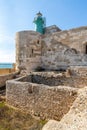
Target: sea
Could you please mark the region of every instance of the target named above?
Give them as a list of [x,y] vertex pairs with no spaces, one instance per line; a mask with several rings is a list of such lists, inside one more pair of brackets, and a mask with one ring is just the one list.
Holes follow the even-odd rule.
[[10,68],[8,69],[13,68],[13,63],[0,63],[0,69],[1,69]]

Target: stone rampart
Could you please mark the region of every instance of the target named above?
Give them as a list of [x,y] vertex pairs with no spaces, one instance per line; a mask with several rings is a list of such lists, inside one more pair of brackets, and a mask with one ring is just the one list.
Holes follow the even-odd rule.
[[[49,80],[45,83],[42,81],[42,83],[37,83],[39,79],[39,77],[38,78],[37,82],[34,80],[37,80],[33,78],[37,78],[33,76],[35,75],[31,75],[14,80],[8,81],[7,80],[6,89],[6,97],[7,103],[11,105],[27,111],[36,116],[38,116],[43,119],[53,119],[60,120],[63,116],[65,114],[68,112],[71,106],[77,95],[77,92],[78,88],[71,87],[62,85],[55,86],[55,84],[51,86],[47,85],[47,82],[50,82],[49,79],[49,76],[45,77]],[[51,80],[55,80],[51,78],[53,77],[51,77],[50,76]],[[43,79],[40,79],[41,80]]]
[[54,33],[43,38],[42,43],[42,65],[45,69],[49,70],[48,69],[52,70],[65,69],[70,66],[86,66],[87,64],[87,27],[82,27],[80,28],[74,29],[66,31],[62,31]]
[[61,120],[60,122],[54,121],[56,120],[51,120],[44,126],[42,130],[61,130],[59,129],[64,130],[87,130],[87,87],[80,89],[78,93],[78,95],[71,108],[69,112],[65,115],[64,116]]
[[19,72],[16,72],[8,74],[0,75],[0,87],[2,87],[6,85],[6,81],[11,79],[15,78],[18,73]]
[[54,39],[59,42],[70,47],[71,48],[73,48],[80,52],[85,54],[86,52],[86,48],[85,47],[87,44],[87,26],[86,26],[84,27],[83,27],[72,29],[59,32],[57,32],[52,35],[53,39]]
[[23,31],[16,33],[16,59],[17,67],[20,71],[21,70],[22,73],[30,72],[32,69],[32,71],[36,68],[41,65],[41,41],[40,34],[36,32],[32,31]]
[[71,66],[86,66],[87,64],[87,27],[82,27],[74,29],[62,31],[57,31],[57,29],[54,25],[51,29],[51,26],[48,30],[52,29],[52,28],[56,29],[56,31],[51,32],[53,33],[48,33],[44,35],[40,35],[39,33],[32,31],[22,31],[17,33],[16,36],[16,55],[17,69],[18,67],[20,71],[21,69],[21,73],[29,73],[30,71],[34,71],[39,67],[41,67],[47,70],[53,70],[66,69]]

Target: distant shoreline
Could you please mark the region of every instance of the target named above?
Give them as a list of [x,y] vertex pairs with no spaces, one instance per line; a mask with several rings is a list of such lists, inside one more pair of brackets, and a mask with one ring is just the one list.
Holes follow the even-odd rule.
[[9,69],[14,68],[15,64],[16,63],[0,63],[0,69]]
[[15,72],[16,68],[15,70],[15,65],[17,64],[13,63],[0,63],[0,75],[8,74],[14,72]]

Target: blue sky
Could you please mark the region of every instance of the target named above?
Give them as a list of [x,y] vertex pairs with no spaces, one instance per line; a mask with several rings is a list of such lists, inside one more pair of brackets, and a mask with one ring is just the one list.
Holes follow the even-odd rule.
[[46,17],[46,25],[48,26],[56,24],[54,25],[56,25],[63,30],[64,30],[81,26],[87,26],[87,0],[0,0],[0,62],[15,62],[15,34],[17,31],[26,30],[34,30],[34,25],[32,21],[33,21],[35,14],[39,11],[41,11],[44,17]]

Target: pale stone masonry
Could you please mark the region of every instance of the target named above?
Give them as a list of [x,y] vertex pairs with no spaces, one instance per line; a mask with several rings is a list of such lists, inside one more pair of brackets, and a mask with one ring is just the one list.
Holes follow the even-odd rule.
[[[6,90],[6,99],[8,104],[21,109],[25,111],[25,110],[35,116],[37,116],[41,118],[42,119],[53,119],[60,120],[69,110],[73,102],[76,98],[77,97],[77,93],[79,86],[76,85],[75,87],[70,87],[67,81],[65,81],[66,79],[66,77],[64,81],[62,81],[63,76],[61,76],[57,74],[50,72],[43,73],[45,72],[39,73],[35,73],[35,72],[27,76],[21,77],[21,78],[9,81],[7,81]],[[62,85],[66,82],[67,82],[66,86]],[[84,83],[84,79],[78,79],[80,80],[78,81],[83,80]],[[75,80],[74,78],[73,80]]]
[[7,74],[0,75],[0,88],[6,85],[6,81],[9,80],[16,78],[16,75],[20,73],[17,72],[13,72],[15,73]]
[[35,69],[36,66],[40,66],[41,64],[41,38],[39,33],[32,31],[20,31],[22,32],[18,32],[16,35],[16,57],[17,69],[18,67],[21,71],[26,72],[30,72],[30,71]]
[[65,74],[67,73],[62,73],[46,72],[33,72],[26,76],[21,77],[21,78],[9,81],[7,81],[6,88],[6,97],[7,103],[11,105],[27,111],[36,116],[38,116],[42,119],[53,119],[60,120],[69,110],[77,96],[77,93],[80,88],[82,88],[87,85],[87,77],[77,76],[69,76]]
[[[50,118],[60,120],[60,119],[69,109],[74,100],[75,100],[76,96],[71,95],[72,91],[77,89],[82,88],[86,85],[87,85],[87,80],[86,76],[87,72],[87,27],[82,27],[75,29],[67,30],[63,31],[58,28],[59,27],[53,26],[49,26],[51,27],[46,28],[46,32],[43,36],[39,33],[32,31],[25,31],[17,32],[16,35],[16,58],[17,68],[20,70],[21,74],[28,74],[33,71],[42,70],[55,70],[53,71],[60,70],[67,70],[69,73],[66,72],[65,76],[60,74],[61,75],[57,77],[55,73],[53,77],[50,72],[50,78],[47,72],[46,75],[44,72],[39,75],[33,75],[33,77],[29,76],[32,75],[27,76],[21,80],[9,81],[7,83],[6,89],[7,102],[12,105],[24,109],[28,110],[32,113],[37,115],[37,112],[40,117],[42,116],[45,118]],[[65,111],[66,106],[67,108]],[[58,104],[59,102],[60,106]],[[80,76],[83,75],[82,77]],[[66,105],[65,104],[66,101]]]
[[[20,70],[21,74],[23,77],[13,80],[7,81],[6,86],[6,100],[8,104],[21,109],[25,111],[29,112],[35,116],[39,116],[42,119],[50,119],[61,120],[60,122],[54,121],[53,120],[43,127],[43,130],[78,130],[76,129],[82,130],[86,130],[85,127],[87,123],[87,110],[86,112],[87,106],[87,86],[86,89],[87,83],[87,27],[82,27],[69,30],[65,30],[63,31],[54,25],[47,28],[44,30],[46,31],[44,35],[42,35],[39,33],[32,31],[25,31],[17,32],[16,35],[16,61],[18,70]],[[35,71],[41,71],[43,70],[45,72],[32,72]],[[81,121],[82,127],[80,124]],[[49,72],[52,71],[54,72]],[[64,72],[59,72],[62,71]]]
[[[78,130],[76,129],[83,130],[87,130],[87,86],[87,72],[87,28],[86,26],[78,28],[63,31],[56,26],[54,25],[49,27],[45,28],[45,34],[43,35],[37,32],[33,31],[21,31],[16,33],[16,61],[18,70],[20,70],[21,74],[23,77],[13,80],[7,81],[6,86],[6,100],[8,104],[21,109],[30,113],[35,116],[37,116],[44,120],[45,119],[55,119],[48,122],[43,128],[43,130]],[[43,69],[43,72],[38,72],[38,71],[42,71]],[[33,72],[33,71],[37,71],[37,72]],[[62,71],[64,72],[59,72]],[[61,122],[56,122],[59,121]]]
[[48,121],[48,123],[44,126],[42,130],[87,130],[87,87],[83,87],[85,88],[79,90],[78,93],[78,95],[75,101],[74,101],[72,106],[67,114],[62,118],[60,122],[53,120]]
[[73,66],[87,66],[87,27],[82,27],[74,29],[62,31],[55,26],[51,26],[53,27],[49,27],[46,29],[46,33],[43,35],[33,31],[22,31],[17,33],[16,36],[16,60],[18,69],[21,70],[22,73],[28,73],[31,71],[33,71],[39,67],[43,68],[47,70],[53,70],[66,69],[71,66],[72,66],[73,69]]

